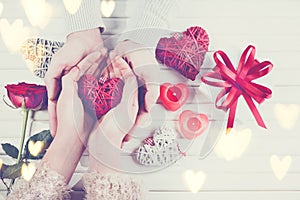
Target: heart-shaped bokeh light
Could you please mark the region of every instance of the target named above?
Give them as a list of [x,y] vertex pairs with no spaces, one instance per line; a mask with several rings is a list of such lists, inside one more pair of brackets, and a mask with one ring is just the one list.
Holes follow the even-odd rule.
[[202,171],[198,171],[196,172],[192,170],[186,170],[184,173],[184,178],[187,186],[192,193],[197,193],[202,187],[206,180],[206,174]]
[[37,156],[44,150],[45,143],[43,141],[39,141],[33,142],[35,141],[30,140],[28,144],[28,148],[29,152],[31,155],[36,157]]
[[274,112],[280,126],[285,129],[289,130],[293,128],[299,118],[300,110],[300,106],[295,104],[286,104],[288,105],[282,104],[275,104],[274,108]]
[[64,5],[66,9],[69,13],[73,15],[74,14],[78,11],[81,5],[82,1],[83,0],[63,0]]
[[282,158],[278,158],[280,157],[276,155],[272,155],[270,158],[270,161],[271,167],[275,175],[278,180],[282,180],[286,175],[291,165],[292,161],[292,157],[290,156],[286,156]]
[[2,13],[4,7],[2,2],[0,2],[0,17]]
[[102,0],[101,3],[101,12],[104,17],[110,17],[112,14],[115,8],[115,4],[116,4],[114,0]]
[[17,19],[12,23],[10,24],[7,19],[1,19],[0,22],[0,30],[2,38],[3,41],[8,50],[12,53],[16,53],[20,52],[20,49],[23,42],[32,35],[30,28],[26,27],[23,25],[23,21],[21,19]]
[[36,170],[37,169],[35,164],[33,163],[27,163],[29,164],[24,163],[21,168],[21,176],[25,179],[23,180],[30,181]]
[[243,154],[247,148],[251,140],[252,135],[252,131],[250,129],[246,129],[239,131],[232,129],[230,133],[231,134],[223,134],[218,142],[215,147],[215,153],[221,158],[223,158],[228,161],[234,160],[240,158]]
[[3,160],[1,158],[0,160],[0,171],[2,168],[3,164]]
[[45,0],[21,0],[21,2],[25,11],[26,14],[29,21],[33,26],[37,26],[41,28],[45,28],[49,22],[51,18],[52,12],[52,6]]

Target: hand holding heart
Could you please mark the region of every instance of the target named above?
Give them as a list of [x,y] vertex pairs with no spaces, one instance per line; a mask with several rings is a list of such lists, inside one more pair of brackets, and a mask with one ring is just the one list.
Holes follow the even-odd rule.
[[[49,121],[50,129],[52,136],[56,136],[57,126],[57,116],[56,109],[57,101],[61,87],[61,82],[62,76],[72,69],[76,64],[80,70],[80,74],[88,73],[92,73],[98,68],[98,64],[105,58],[107,51],[103,46],[103,42],[99,28],[94,29],[90,29],[83,31],[75,32],[68,35],[65,43],[63,47],[58,50],[53,57],[50,65],[44,79],[47,88],[48,96],[48,105]],[[86,57],[91,54],[98,58],[91,60],[87,59],[85,60],[86,64],[81,64]]]
[[[159,69],[158,64],[155,58],[153,53],[149,51],[146,47],[138,43],[128,40],[119,42],[116,46],[114,51],[117,55],[122,57],[129,65],[134,73],[137,77],[138,83],[138,91],[139,109],[137,118],[134,127],[131,131],[134,131],[135,127],[142,127],[149,122],[150,118],[149,113],[154,104],[156,104],[160,92],[159,91],[160,89],[157,83],[157,74],[159,74]],[[130,133],[127,136],[129,140]]]
[[[63,127],[63,129],[74,126],[75,131],[85,140],[91,132],[94,123],[98,120],[92,132],[99,132],[111,134],[110,142],[115,144],[119,149],[124,142],[129,140],[129,135],[131,130],[142,121],[143,117],[148,115],[148,111],[158,98],[159,92],[159,86],[154,86],[147,84],[151,77],[146,73],[156,67],[141,72],[138,68],[143,62],[137,58],[141,57],[148,59],[148,63],[155,63],[153,55],[146,51],[126,54],[122,59],[118,54],[121,50],[120,44],[117,49],[111,52],[107,62],[108,66],[103,70],[99,80],[96,76],[90,74],[86,74],[81,77],[78,74],[73,77],[72,73],[76,73],[77,69],[72,69],[65,77],[72,76],[71,80],[68,78],[62,78],[70,81],[63,81],[62,87],[62,91],[59,98],[58,117],[58,123],[64,124],[57,128]],[[94,65],[98,60],[96,55],[91,54],[88,58],[79,63],[79,68],[90,68],[86,65]],[[138,87],[137,76],[139,76],[144,84],[143,87],[148,87],[148,91],[146,94]],[[65,117],[67,112],[74,116]],[[143,105],[139,105],[139,101],[143,101]],[[106,131],[102,131],[107,129],[107,127],[111,127]],[[127,51],[122,46],[122,50]],[[70,96],[71,98],[73,102],[70,102]],[[129,40],[125,43],[129,44]],[[76,107],[76,112],[73,111]],[[114,131],[111,129],[117,129]]]
[[[67,74],[62,77],[62,88],[57,104],[57,119],[58,123],[57,128],[57,133],[63,133],[64,135],[71,134],[70,137],[77,137],[79,136],[82,141],[86,142],[88,138],[89,134],[92,129],[95,120],[95,116],[84,110],[83,104],[78,94],[78,86],[77,82],[80,78],[80,75],[78,67],[73,67]],[[84,65],[88,65],[97,61],[97,55],[91,54],[78,64],[80,68]]]
[[[121,58],[110,61],[114,64],[108,66],[109,70],[102,73],[101,79],[107,80],[117,78],[124,80],[124,97],[117,106],[110,110],[97,122],[96,116],[87,111],[86,106],[79,95],[79,80],[88,75],[81,76],[79,68],[89,67],[97,63],[98,67],[98,58],[97,52],[89,55],[85,58],[62,77],[61,92],[57,104],[57,134],[43,158],[43,162],[48,164],[51,169],[64,176],[67,183],[69,181],[86,147],[87,143],[91,157],[97,152],[97,149],[102,147],[106,144],[116,144],[119,149],[126,132],[128,132],[133,125],[136,117],[138,108],[137,99],[137,95],[129,95],[133,88],[137,86],[136,79],[127,63]],[[128,111],[128,119],[131,119],[131,125],[129,122],[122,133],[115,121],[115,114],[124,114],[124,106],[128,108],[128,104],[133,106]],[[95,136],[104,136],[108,139],[108,143],[103,140],[94,140]],[[97,166],[100,165],[99,160],[96,160],[94,167],[91,165],[91,170],[98,170]],[[108,81],[94,81],[94,83],[100,84]],[[105,101],[109,104],[110,102],[109,97]],[[106,150],[107,155],[111,155],[107,148]],[[107,87],[102,90],[106,93]],[[128,76],[129,72],[133,76]],[[97,142],[101,142],[99,146]],[[108,110],[102,109],[106,112]]]
[[157,85],[157,74],[159,74],[159,67],[154,55],[146,47],[142,45],[129,40],[127,40],[118,43],[115,48],[116,55],[123,57],[128,63],[132,69],[134,73],[138,76],[139,86],[139,90],[147,91],[143,94],[144,111],[149,112],[154,104],[155,104],[159,96],[159,85]]

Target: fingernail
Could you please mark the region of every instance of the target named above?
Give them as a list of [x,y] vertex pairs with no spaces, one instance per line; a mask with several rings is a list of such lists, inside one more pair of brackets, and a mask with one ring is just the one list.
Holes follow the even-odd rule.
[[82,71],[76,66],[74,66],[71,71],[71,73],[75,74],[79,72],[80,71]]
[[73,67],[71,72],[73,77],[76,77],[75,80],[79,77],[78,76],[80,77],[85,73],[76,66],[74,68]]

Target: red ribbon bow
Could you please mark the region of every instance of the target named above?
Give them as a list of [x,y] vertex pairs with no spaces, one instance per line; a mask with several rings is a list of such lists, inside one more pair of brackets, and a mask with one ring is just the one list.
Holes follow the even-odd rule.
[[[251,82],[254,80],[264,76],[270,72],[274,65],[271,62],[267,61],[260,62],[254,58],[255,54],[255,47],[250,45],[245,49],[241,57],[236,71],[227,55],[223,51],[219,51],[215,52],[213,56],[216,63],[216,65],[213,70],[213,72],[208,72],[202,77],[202,81],[207,84],[212,86],[219,87],[223,88],[216,98],[215,104],[218,109],[222,109],[226,111],[229,109],[229,113],[227,125],[227,134],[233,126],[238,100],[238,98],[242,95],[247,103],[259,126],[266,128],[266,126],[253,101],[254,100],[259,104],[263,102],[266,99],[270,98],[273,92],[268,88],[264,86]],[[212,79],[219,80],[221,81],[215,81]],[[218,54],[221,58],[221,60],[219,59]]]

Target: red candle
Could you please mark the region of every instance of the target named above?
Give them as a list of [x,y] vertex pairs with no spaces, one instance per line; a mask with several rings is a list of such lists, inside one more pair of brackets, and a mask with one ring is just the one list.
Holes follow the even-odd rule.
[[181,83],[174,85],[173,85],[169,83],[165,83],[160,86],[160,98],[163,106],[167,109],[171,111],[175,111],[179,109],[186,101],[189,95],[189,90],[187,86],[185,84]]
[[198,136],[202,134],[206,129],[208,126],[208,117],[204,114],[199,113],[199,114],[189,110],[186,110],[182,112],[179,117],[179,126],[180,132],[183,136],[184,138],[189,139],[193,139]]
[[170,87],[169,87],[167,91],[167,95],[168,99],[172,102],[178,102],[180,99],[182,95],[181,91],[178,87],[174,86]]

